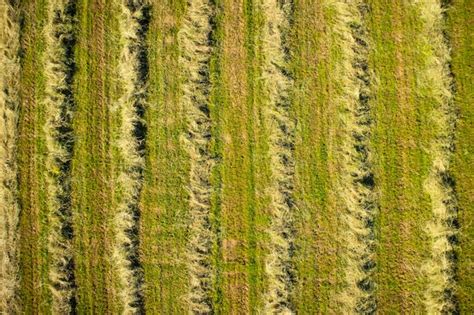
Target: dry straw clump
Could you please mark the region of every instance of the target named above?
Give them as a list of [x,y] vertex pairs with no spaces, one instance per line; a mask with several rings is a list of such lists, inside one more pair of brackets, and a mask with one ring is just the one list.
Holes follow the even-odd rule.
[[340,174],[337,178],[338,193],[344,205],[342,221],[345,225],[341,234],[342,242],[345,246],[343,258],[345,267],[345,286],[340,297],[341,309],[344,313],[374,314],[376,310],[374,273],[375,263],[375,246],[374,221],[377,209],[377,199],[374,190],[374,177],[372,167],[372,157],[370,149],[370,133],[371,121],[369,100],[370,96],[370,76],[368,68],[368,51],[369,47],[363,20],[363,16],[367,8],[361,1],[335,1],[328,0],[326,4],[336,12],[331,30],[334,34],[334,42],[341,54],[341,58],[334,74],[335,81],[341,86],[335,99],[339,112],[339,121],[341,138],[338,149]]
[[427,230],[431,240],[431,257],[424,266],[428,281],[425,297],[425,306],[428,314],[445,314],[457,312],[456,289],[456,260],[457,216],[458,209],[453,178],[449,171],[454,149],[454,138],[457,115],[454,104],[452,76],[450,70],[450,55],[448,41],[444,34],[444,9],[439,0],[421,0],[413,2],[419,9],[423,23],[423,30],[422,37],[426,42],[426,46],[431,48],[431,53],[426,55],[425,67],[421,73],[430,98],[433,102],[433,109],[431,115],[432,125],[436,133],[430,149],[432,163],[429,175],[425,182],[424,187],[431,200],[432,218],[428,225]]
[[189,281],[189,294],[187,298],[190,312],[196,314],[206,314],[212,312],[211,294],[212,280],[211,260],[212,240],[212,234],[210,220],[211,196],[211,187],[210,178],[213,161],[210,151],[211,121],[209,110],[209,92],[210,88],[209,65],[212,50],[210,42],[212,31],[213,6],[209,0],[189,0],[187,4],[187,10],[179,36],[179,41],[182,52],[180,59],[184,76],[182,101],[187,114],[188,126],[187,134],[183,140],[190,158],[190,178],[189,195],[190,217],[188,255]]
[[71,204],[71,160],[73,148],[73,140],[72,121],[74,106],[74,101],[72,91],[72,78],[74,70],[74,62],[73,51],[75,40],[74,24],[75,8],[75,0],[53,0],[48,2],[48,22],[45,28],[46,51],[44,68],[46,81],[44,106],[46,110],[47,120],[45,127],[46,140],[48,153],[46,163],[48,172],[46,177],[48,193],[49,223],[50,232],[48,249],[50,254],[49,276],[51,289],[53,296],[53,310],[58,313],[69,313],[74,311],[75,294],[74,266],[72,245],[73,231]]
[[16,1],[0,0],[0,133],[0,284],[0,313],[19,313],[19,307],[16,295],[18,287],[18,254],[17,250],[18,240],[17,230],[19,219],[18,190],[16,157],[17,149],[17,131],[19,103],[19,80],[20,68],[19,53],[20,43],[18,5]]
[[146,83],[148,72],[146,37],[149,19],[149,4],[146,0],[128,1],[116,0],[116,5],[120,10],[119,20],[120,40],[122,50],[118,66],[118,82],[120,86],[120,96],[114,108],[114,113],[119,119],[119,133],[114,143],[118,156],[118,171],[115,179],[116,185],[117,206],[114,220],[115,238],[113,261],[119,276],[119,294],[124,314],[139,314],[144,312],[143,295],[142,287],[143,283],[143,272],[139,257],[139,236],[140,196],[143,184],[144,156],[144,145],[146,130],[143,115],[147,105],[146,94]]
[[266,91],[267,122],[270,130],[270,143],[269,152],[271,156],[272,185],[270,190],[271,204],[271,225],[268,232],[270,241],[268,257],[266,257],[265,268],[268,279],[268,285],[264,313],[275,313],[288,314],[293,313],[290,300],[294,279],[291,261],[293,249],[293,217],[292,213],[294,209],[293,199],[294,155],[294,143],[295,125],[290,116],[290,100],[289,91],[292,85],[292,79],[288,74],[288,59],[286,38],[288,34],[291,9],[291,1],[263,0],[260,3],[260,8],[265,20],[262,32],[262,48],[263,58],[262,73]]

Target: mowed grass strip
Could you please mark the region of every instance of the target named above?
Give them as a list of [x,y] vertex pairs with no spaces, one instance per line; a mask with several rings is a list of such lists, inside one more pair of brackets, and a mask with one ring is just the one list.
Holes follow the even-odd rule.
[[45,1],[23,1],[20,5],[23,22],[20,29],[21,35],[21,50],[20,96],[21,102],[19,122],[18,157],[19,200],[21,209],[19,231],[21,241],[19,245],[20,257],[20,283],[19,298],[22,303],[22,313],[48,313],[51,309],[51,303],[52,299],[49,284],[49,273],[48,236],[49,232],[46,182],[45,175],[47,171],[45,158],[47,150],[44,129],[46,118],[45,108],[41,105],[45,94],[45,79],[43,66],[44,62],[45,42],[43,31],[47,21],[47,7]]
[[249,229],[247,212],[250,205],[251,194],[248,179],[250,175],[250,162],[248,124],[251,123],[247,109],[247,93],[246,67],[247,57],[245,47],[245,26],[244,4],[233,1],[218,1],[218,19],[220,23],[215,37],[219,61],[218,70],[211,73],[219,83],[213,86],[213,94],[218,98],[218,102],[214,105],[212,113],[219,116],[218,121],[213,121],[213,125],[218,129],[218,133],[213,134],[223,150],[217,153],[220,159],[219,168],[219,174],[222,187],[219,191],[219,203],[220,211],[218,220],[220,256],[219,269],[220,277],[215,290],[219,295],[215,307],[216,311],[228,314],[235,314],[241,312],[248,313],[250,308],[249,302],[248,263],[248,245],[247,234]]
[[73,126],[77,136],[72,164],[74,227],[74,248],[76,271],[77,295],[77,313],[118,313],[122,306],[117,291],[119,279],[114,272],[113,251],[114,240],[113,225],[114,214],[112,210],[114,194],[113,163],[111,144],[111,123],[110,108],[119,96],[115,79],[120,47],[117,43],[119,29],[117,21],[118,10],[111,1],[95,0],[83,0],[77,2],[78,31],[75,55],[77,67],[74,84],[74,88],[77,105]]
[[47,151],[46,166],[48,170],[46,174],[48,193],[48,223],[50,227],[48,249],[50,257],[49,277],[53,300],[53,311],[59,313],[74,313],[76,305],[74,267],[72,240],[74,234],[72,225],[71,192],[71,161],[74,145],[74,137],[72,127],[72,123],[74,108],[74,101],[72,90],[74,67],[74,54],[75,35],[73,27],[76,9],[74,2],[57,0],[48,2],[48,21],[45,28],[46,55],[44,68],[46,80],[44,105],[46,110],[46,123],[44,127],[46,139]]
[[[347,112],[348,101],[341,81],[349,79],[344,68],[350,61],[352,34],[344,33],[350,38],[341,37],[341,6],[347,10],[347,4],[335,1],[295,1],[294,21],[292,25],[291,40],[292,61],[291,68],[294,78],[294,88],[292,93],[293,113],[297,120],[295,142],[295,190],[296,210],[294,215],[295,237],[295,253],[293,259],[296,271],[297,279],[292,297],[296,312],[307,313],[343,313],[341,299],[346,282],[344,263],[345,246],[343,242],[347,227],[344,214],[347,206],[340,196],[340,182],[337,175],[345,173],[341,170],[342,155],[339,149],[346,139],[342,131],[348,129],[341,122],[340,115]],[[353,103],[357,96],[352,95],[349,98]],[[347,30],[347,24],[342,25]]]
[[455,180],[458,203],[459,232],[457,254],[457,277],[458,281],[456,290],[459,306],[459,313],[464,314],[471,312],[474,308],[474,248],[473,244],[474,234],[474,223],[473,219],[474,213],[474,168],[474,122],[474,86],[474,31],[474,2],[467,0],[452,0],[447,10],[448,18],[448,37],[451,47],[451,68],[454,75],[455,91],[455,106],[458,113],[458,120],[456,124],[455,149],[452,170]]
[[180,30],[179,41],[182,54],[180,61],[184,77],[181,101],[187,113],[188,127],[187,131],[183,136],[183,144],[186,148],[190,159],[189,184],[189,232],[188,249],[186,257],[188,265],[189,279],[189,291],[187,297],[189,312],[196,313],[209,313],[213,311],[212,294],[213,271],[211,264],[213,237],[211,225],[211,173],[214,162],[210,150],[211,126],[212,126],[209,106],[210,76],[210,61],[212,50],[210,39],[213,31],[211,21],[215,13],[213,3],[207,0],[189,0],[185,16]]
[[20,7],[15,1],[3,0],[0,3],[0,66],[2,70],[0,74],[0,198],[0,280],[2,286],[0,290],[0,313],[19,313],[21,306],[18,299],[19,279],[19,259],[18,250],[19,240],[18,229],[20,210],[18,202],[17,159],[18,127],[19,107],[20,103],[19,92],[20,84],[19,80],[20,70]]
[[425,179],[429,176],[432,161],[429,150],[431,144],[436,138],[436,133],[432,125],[431,114],[436,105],[433,101],[432,87],[424,80],[426,65],[432,53],[431,38],[425,33],[419,10],[413,2],[368,1],[370,8],[367,21],[372,48],[370,49],[369,64],[374,73],[376,83],[373,88],[374,97],[372,103],[374,122],[372,141],[374,153],[374,169],[380,200],[380,209],[376,224],[378,238],[377,247],[377,271],[376,275],[377,287],[378,311],[384,313],[414,312],[425,313],[424,296],[429,283],[423,271],[423,265],[430,256],[431,248],[427,225],[432,216],[432,209],[429,197],[424,188]]
[[145,158],[144,184],[142,194],[140,228],[140,256],[144,274],[144,295],[146,312],[151,314],[164,313],[184,314],[188,309],[185,297],[188,292],[188,276],[186,256],[188,229],[188,204],[187,193],[189,168],[187,152],[180,142],[180,137],[186,132],[187,124],[185,106],[180,102],[182,77],[178,73],[180,52],[178,42],[178,35],[187,1],[162,1],[156,0],[151,2],[151,19],[147,38],[149,62],[149,76],[148,105],[145,115],[147,134]]
[[139,222],[141,213],[140,200],[143,183],[143,175],[145,164],[144,155],[146,128],[143,118],[147,105],[147,85],[148,68],[147,53],[145,40],[149,21],[149,6],[147,1],[138,1],[131,3],[124,1],[115,1],[115,6],[119,8],[118,19],[120,34],[119,42],[122,50],[118,65],[117,74],[119,87],[118,98],[111,111],[118,128],[113,133],[114,166],[116,165],[114,175],[115,188],[114,221],[114,230],[115,236],[114,253],[115,271],[120,279],[117,291],[121,301],[122,313],[144,313],[144,307],[142,286],[143,282],[143,273],[139,253]]
[[294,186],[294,149],[295,123],[290,114],[291,109],[290,92],[293,82],[288,73],[289,49],[288,35],[292,8],[292,2],[282,1],[264,0],[258,4],[264,19],[262,33],[262,76],[266,101],[264,113],[269,134],[269,147],[271,178],[271,184],[268,190],[270,201],[269,207],[270,223],[268,230],[269,238],[268,251],[265,261],[265,272],[269,282],[265,294],[264,313],[290,313],[294,310],[291,301],[291,296],[294,285],[294,273],[292,262],[294,236],[293,224],[295,207],[293,194]]

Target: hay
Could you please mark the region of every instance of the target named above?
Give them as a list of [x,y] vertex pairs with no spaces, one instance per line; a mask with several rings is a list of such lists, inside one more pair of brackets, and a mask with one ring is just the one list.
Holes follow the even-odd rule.
[[9,313],[13,314],[20,313],[20,307],[17,294],[19,284],[18,245],[18,227],[20,211],[18,201],[17,167],[16,160],[17,150],[19,98],[19,77],[20,71],[19,52],[20,46],[19,41],[20,37],[18,9],[16,1],[2,0],[0,4],[0,123],[0,284],[0,313],[5,314]]

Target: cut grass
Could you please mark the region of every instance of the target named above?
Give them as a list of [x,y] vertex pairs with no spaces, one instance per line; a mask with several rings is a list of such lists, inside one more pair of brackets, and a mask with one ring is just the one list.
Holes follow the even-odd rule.
[[120,86],[120,96],[112,111],[119,119],[119,131],[114,143],[117,154],[117,176],[114,180],[116,184],[115,236],[114,259],[116,266],[116,271],[120,279],[119,294],[122,304],[123,313],[132,314],[138,314],[144,312],[142,284],[143,280],[143,273],[139,256],[139,220],[141,211],[139,205],[143,182],[144,156],[146,129],[143,119],[144,112],[147,107],[147,100],[146,81],[148,74],[148,65],[145,38],[148,27],[149,17],[149,9],[147,1],[136,1],[132,3],[125,1],[116,1],[115,6],[120,7],[119,24],[121,38],[122,52],[118,67],[118,79]]
[[431,170],[425,182],[424,187],[431,200],[432,216],[428,226],[428,233],[431,239],[431,256],[425,266],[428,278],[428,284],[425,296],[425,305],[427,313],[431,314],[452,313],[458,312],[456,292],[456,251],[457,227],[458,222],[457,213],[458,209],[453,178],[451,172],[451,165],[454,148],[454,139],[457,116],[454,104],[452,75],[449,66],[450,56],[447,39],[444,35],[445,29],[444,12],[439,0],[427,0],[414,3],[419,7],[423,24],[423,31],[428,44],[431,48],[431,54],[427,56],[426,63],[422,72],[422,81],[429,87],[430,97],[434,104],[430,117],[432,121],[431,125],[436,134],[431,144],[430,151],[432,162]]
[[72,93],[72,78],[74,70],[74,58],[73,54],[75,41],[74,24],[75,6],[74,1],[66,1],[58,0],[48,3],[48,23],[45,30],[46,44],[45,60],[46,96],[44,103],[46,110],[47,119],[45,127],[46,141],[48,153],[46,163],[48,170],[46,178],[48,185],[48,203],[50,231],[48,248],[50,256],[49,278],[53,297],[53,311],[60,313],[74,313],[76,301],[73,252],[72,245],[73,231],[72,224],[73,220],[71,205],[71,160],[74,142],[73,137],[72,122],[74,107],[74,101]]
[[182,102],[187,112],[188,124],[187,134],[182,138],[190,159],[190,182],[189,191],[190,223],[189,227],[190,231],[188,250],[189,288],[188,300],[190,312],[197,314],[212,312],[211,292],[212,280],[211,255],[213,238],[210,220],[211,198],[211,187],[210,178],[214,162],[210,154],[211,124],[209,106],[209,76],[210,72],[209,65],[212,49],[210,45],[210,38],[212,31],[212,26],[210,22],[214,13],[212,3],[207,0],[190,0],[179,36],[182,52],[182,67],[184,75]]
[[340,140],[336,158],[339,164],[339,175],[337,176],[338,198],[343,204],[342,221],[345,227],[341,234],[341,243],[345,245],[344,253],[345,285],[341,295],[341,312],[348,313],[374,314],[376,309],[374,273],[375,261],[375,247],[374,220],[377,209],[377,202],[374,190],[374,177],[372,169],[372,155],[370,147],[371,128],[370,97],[370,76],[368,68],[368,53],[369,49],[363,17],[367,8],[361,1],[348,2],[342,1],[328,1],[327,5],[334,8],[334,25],[332,29],[336,47],[340,52],[340,60],[332,76],[340,85],[337,94],[333,96],[336,105],[339,109]]
[[18,229],[20,210],[18,202],[17,161],[18,118],[19,106],[19,88],[20,62],[19,58],[20,40],[19,7],[15,1],[3,0],[0,3],[0,66],[1,70],[0,77],[0,209],[0,313],[19,313],[20,305],[18,298],[19,281],[18,242]]
[[265,269],[268,280],[268,287],[266,292],[264,309],[266,313],[292,313],[293,307],[290,300],[294,283],[294,277],[291,259],[293,251],[293,214],[294,208],[293,199],[294,155],[293,157],[295,125],[290,115],[291,105],[289,95],[289,91],[292,86],[292,80],[288,73],[288,34],[291,10],[291,2],[282,1],[264,0],[259,5],[264,17],[264,24],[262,32],[262,53],[263,57],[262,72],[266,97],[266,113],[269,132],[269,153],[271,157],[271,174],[272,182],[269,192],[271,200],[270,207],[271,222],[269,229],[269,250],[265,264]]

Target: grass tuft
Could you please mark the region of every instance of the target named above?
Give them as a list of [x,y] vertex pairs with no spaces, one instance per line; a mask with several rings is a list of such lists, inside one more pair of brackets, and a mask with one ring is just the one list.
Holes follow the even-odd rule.
[[18,202],[17,164],[16,162],[18,130],[19,92],[19,85],[20,63],[19,59],[20,39],[19,11],[17,1],[1,0],[0,5],[0,135],[0,284],[0,313],[19,313],[20,307],[17,295],[19,284],[18,243],[18,229],[20,209]]

